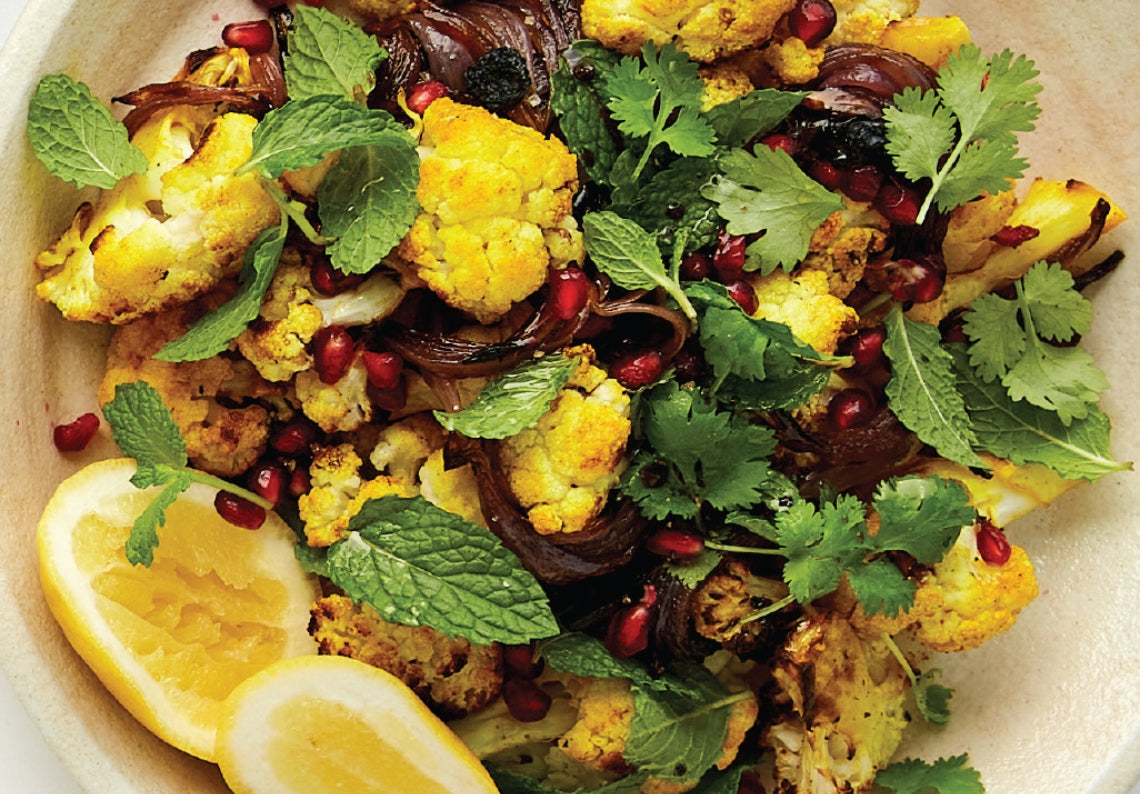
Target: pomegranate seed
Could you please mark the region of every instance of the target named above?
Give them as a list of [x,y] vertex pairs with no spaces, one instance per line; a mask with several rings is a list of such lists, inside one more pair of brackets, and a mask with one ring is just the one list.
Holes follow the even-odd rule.
[[642,353],[632,354],[624,357],[615,362],[611,368],[611,375],[623,386],[628,389],[637,389],[653,383],[661,374],[664,368],[664,364],[661,354],[656,351],[647,351]]
[[279,505],[289,484],[290,474],[284,466],[275,462],[263,462],[253,467],[247,475],[247,487],[252,491],[272,503],[274,507]]
[[672,363],[676,379],[680,382],[697,381],[703,379],[707,374],[707,365],[702,356],[694,350],[688,349],[683,349],[674,356]]
[[404,363],[400,355],[390,352],[383,352],[363,351],[362,358],[367,374],[368,381],[379,390],[394,389],[399,385]]
[[840,432],[868,423],[873,415],[875,408],[875,401],[869,393],[861,389],[845,389],[834,394],[828,404],[828,419],[832,427]]
[[747,281],[737,279],[726,284],[728,295],[734,301],[743,309],[746,314],[751,315],[755,313],[759,307],[759,300],[755,290]]
[[401,410],[407,404],[407,379],[401,375],[396,386],[384,389],[376,387],[370,383],[368,387],[368,394],[372,403],[382,410],[391,412]]
[[709,277],[712,272],[712,264],[708,255],[700,252],[693,252],[682,258],[679,270],[681,278],[687,280],[698,281]]
[[656,591],[654,586],[645,584],[643,597],[637,604],[619,611],[612,618],[606,634],[605,645],[616,658],[622,659],[631,657],[648,647],[650,631],[653,622],[656,599]]
[[534,648],[532,644],[523,645],[508,645],[502,646],[502,656],[505,670],[512,677],[526,679],[533,679],[538,677],[542,671],[544,664],[542,660],[535,658]]
[[419,83],[412,88],[407,97],[406,102],[409,109],[417,114],[422,115],[428,106],[437,99],[448,96],[449,90],[445,84],[437,80],[430,80]]
[[224,491],[218,491],[214,500],[214,507],[219,516],[228,522],[241,528],[253,530],[258,529],[263,523],[266,517],[265,509],[240,496]]
[[751,770],[745,770],[741,775],[737,791],[737,794],[765,794],[766,790],[758,774]]
[[746,238],[729,234],[726,229],[722,229],[719,234],[712,262],[713,267],[721,280],[726,282],[740,278],[746,259],[746,252],[747,242]]
[[543,719],[548,712],[552,701],[551,697],[533,680],[525,678],[509,678],[504,681],[502,692],[503,700],[512,717],[521,722],[533,722]]
[[945,325],[942,331],[942,338],[944,343],[966,343],[968,339],[965,333],[963,317],[960,315],[955,317]]
[[808,173],[811,178],[829,190],[835,190],[839,189],[843,181],[843,174],[836,166],[829,162],[824,160],[815,160],[809,165]]
[[920,206],[917,194],[908,188],[888,181],[882,187],[874,199],[874,206],[891,224],[903,226],[915,224]]
[[273,29],[267,20],[263,20],[244,22],[232,23],[225,26],[222,33],[222,39],[226,46],[245,49],[250,55],[267,52],[272,48],[274,41]]
[[333,384],[340,380],[351,366],[355,353],[355,343],[344,327],[330,326],[319,329],[313,338],[314,365],[321,381],[326,384]]
[[995,565],[1004,565],[1009,559],[1011,555],[1011,547],[1003,532],[989,520],[984,518],[979,521],[976,536],[977,547],[982,558],[985,562]]
[[792,35],[800,39],[809,47],[816,47],[833,31],[837,19],[835,9],[828,0],[799,0],[788,16],[788,24]]
[[891,263],[890,274],[892,297],[901,302],[926,303],[935,299],[941,294],[945,281],[945,265],[940,258],[930,255],[915,259],[901,259]]
[[357,274],[349,274],[343,273],[334,268],[329,260],[321,258],[313,262],[310,269],[310,281],[317,292],[327,297],[333,297],[357,286],[364,280],[364,276]]
[[881,324],[860,329],[843,341],[839,348],[840,354],[851,356],[854,360],[854,367],[860,369],[869,369],[876,366],[884,361],[882,347],[886,337],[886,330]]
[[778,133],[772,133],[761,139],[762,143],[772,150],[781,150],[794,157],[799,152],[799,145],[797,141],[789,135]]
[[53,441],[57,449],[62,452],[75,452],[85,449],[97,433],[100,425],[100,420],[96,414],[88,412],[69,423],[55,426],[53,430]]
[[282,454],[291,456],[308,455],[311,451],[311,446],[317,439],[317,428],[310,422],[301,418],[290,421],[275,432],[269,439],[270,448]]
[[302,467],[298,467],[291,472],[288,487],[288,491],[292,497],[297,498],[309,492],[311,485],[310,474]]
[[1008,247],[1015,247],[1021,244],[1037,237],[1040,233],[1040,229],[1027,225],[1020,225],[1016,226],[1005,226],[988,239],[1001,246]]
[[876,166],[865,165],[854,168],[843,175],[843,192],[854,201],[871,202],[878,194],[883,182],[883,174]]
[[697,533],[691,530],[668,527],[663,527],[650,534],[646,541],[646,549],[653,553],[671,560],[684,562],[694,560],[703,553],[705,547],[703,538]]
[[590,282],[585,273],[578,267],[571,265],[551,273],[549,280],[550,285],[549,302],[556,318],[565,321],[577,318],[586,306],[590,295]]

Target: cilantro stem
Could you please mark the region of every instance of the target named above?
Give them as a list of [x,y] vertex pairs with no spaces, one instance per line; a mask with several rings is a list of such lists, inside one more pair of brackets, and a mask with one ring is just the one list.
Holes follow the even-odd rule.
[[335,238],[326,237],[317,232],[305,215],[307,208],[305,204],[289,197],[275,182],[268,180],[262,180],[262,187],[271,198],[278,206],[283,214],[295,223],[309,241],[316,245],[327,245],[335,241]]
[[894,658],[899,662],[910,681],[912,688],[917,687],[918,683],[917,677],[909,662],[899,647],[890,634],[883,632],[881,636],[889,651]]
[[790,594],[783,598],[749,614],[738,621],[738,626],[742,626],[748,623],[754,622],[777,612],[790,605],[795,602],[795,597]]
[[705,546],[718,551],[766,555],[785,556],[785,552],[778,549],[771,548],[761,548],[724,544],[713,541],[705,541]]

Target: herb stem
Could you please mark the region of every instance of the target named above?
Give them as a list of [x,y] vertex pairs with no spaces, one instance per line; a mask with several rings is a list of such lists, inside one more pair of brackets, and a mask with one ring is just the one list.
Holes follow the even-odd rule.
[[899,662],[910,681],[912,688],[917,687],[918,681],[915,673],[909,662],[897,644],[889,633],[883,632],[881,636],[889,651],[894,658]]
[[716,551],[769,555],[784,556],[784,552],[779,549],[769,548],[760,548],[718,543],[714,541],[705,541],[705,546]]
[[262,180],[262,186],[265,191],[276,204],[284,215],[293,221],[310,242],[316,245],[328,245],[336,240],[324,236],[317,232],[305,215],[306,207],[303,203],[289,197],[275,182],[268,180]]
[[738,626],[742,626],[748,623],[754,622],[777,612],[790,605],[795,602],[795,597],[790,594],[783,598],[751,613],[738,621]]
[[273,503],[251,491],[219,477],[188,467],[178,467],[183,471],[189,473],[194,480],[204,484],[233,494],[249,501],[267,510],[273,509]]

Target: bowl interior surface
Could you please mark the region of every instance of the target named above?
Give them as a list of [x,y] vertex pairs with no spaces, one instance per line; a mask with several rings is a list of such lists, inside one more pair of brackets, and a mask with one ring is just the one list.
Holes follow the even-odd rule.
[[[0,345],[8,364],[0,454],[4,469],[3,508],[10,519],[0,527],[6,553],[0,565],[0,662],[48,740],[84,788],[93,792],[224,792],[226,788],[214,766],[188,757],[154,738],[112,699],[67,644],[40,597],[33,535],[39,514],[58,482],[88,461],[118,454],[104,427],[94,446],[77,456],[63,456],[51,445],[51,426],[96,408],[95,387],[102,374],[107,329],[64,322],[54,308],[35,300],[33,258],[66,227],[79,201],[90,196],[50,177],[34,157],[24,131],[28,98],[39,76],[59,71],[86,82],[102,100],[171,77],[189,51],[215,45],[222,24],[263,15],[250,0],[33,0],[0,57],[0,116],[7,167],[0,182],[0,214],[8,263],[0,273],[7,299],[0,321]],[[1140,776],[1140,641],[1134,607],[1140,595],[1140,552],[1135,474],[1126,471],[1069,493],[1048,509],[1014,523],[1008,533],[1035,561],[1042,594],[1011,630],[975,652],[930,660],[946,672],[941,682],[955,689],[953,722],[945,729],[915,728],[900,754],[936,757],[968,752],[991,794],[1020,794],[1027,791],[1122,792]],[[1056,0],[1031,6],[982,0],[927,0],[922,14],[956,13],[964,18],[984,53],[1010,48],[1035,60],[1041,72],[1043,115],[1035,132],[1021,137],[1034,174],[1053,179],[1079,179],[1102,189],[1127,212],[1140,213],[1140,197],[1132,167],[1140,144],[1134,98],[1124,90],[1140,67],[1140,55],[1133,45],[1133,0],[1105,0],[1092,12],[1080,0]],[[1140,273],[1128,258],[1116,273],[1093,288],[1095,326],[1083,340],[1113,384],[1101,403],[1115,423],[1113,454],[1124,461],[1140,458],[1140,422],[1132,406],[1140,344],[1136,311]],[[1139,220],[1132,220],[1099,244],[1097,252],[1140,252]]]

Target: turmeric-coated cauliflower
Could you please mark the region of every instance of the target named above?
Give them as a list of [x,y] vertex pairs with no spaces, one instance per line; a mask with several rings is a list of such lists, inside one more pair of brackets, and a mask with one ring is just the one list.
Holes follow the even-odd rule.
[[795,0],[583,0],[580,8],[584,36],[599,41],[605,46],[628,55],[638,55],[644,42],[651,41],[659,45],[673,41],[694,60],[707,63],[762,45],[770,39],[780,19],[795,6]]
[[347,597],[333,594],[320,599],[313,606],[310,630],[322,654],[346,656],[385,670],[401,680],[435,712],[445,718],[459,717],[484,707],[497,696],[502,685],[502,660],[499,645],[481,646],[462,638],[451,638],[428,626],[408,626],[384,620],[376,609],[365,603],[357,604]]
[[910,17],[918,11],[920,0],[831,0],[836,13],[836,23],[832,32],[822,43],[823,47],[844,43],[858,43],[879,44],[888,26],[892,22]]
[[199,361],[169,362],[152,357],[167,342],[184,334],[191,319],[184,310],[149,315],[117,328],[108,347],[106,371],[98,390],[98,398],[101,405],[112,400],[117,384],[144,380],[157,391],[167,406],[185,441],[187,456],[195,467],[220,476],[231,477],[246,471],[265,451],[269,435],[270,413],[265,406],[249,400],[265,398],[269,404],[280,400],[281,394],[277,388],[261,380],[245,362],[220,355]]
[[630,432],[629,397],[620,384],[591,363],[591,353],[584,352],[576,371],[537,425],[502,441],[500,446],[501,458],[511,488],[535,529],[542,534],[579,532],[601,511],[610,489],[619,479],[623,469],[623,456]]
[[343,375],[334,383],[324,383],[316,370],[310,369],[298,373],[294,381],[297,395],[305,415],[327,433],[354,431],[372,420],[374,409],[368,390],[367,372],[360,351],[356,351],[351,363]]
[[424,113],[420,173],[417,194],[422,210],[397,249],[397,257],[409,265],[415,275],[450,305],[472,314],[479,322],[488,323],[501,318],[513,304],[534,292],[546,281],[548,266],[560,267],[584,257],[581,234],[570,212],[578,182],[576,159],[559,141],[473,106],[462,105],[444,97],[432,103]]
[[145,173],[126,177],[99,197],[94,205],[81,205],[72,224],[54,244],[35,259],[46,276],[36,289],[39,297],[55,304],[67,319],[121,324],[144,314],[179,306],[212,290],[223,278],[235,275],[241,269],[244,252],[261,231],[279,220],[279,212],[254,173],[234,177],[233,172],[251,155],[254,117],[232,112],[215,119],[197,109],[179,107],[153,117],[139,129],[132,140],[146,155],[150,166]]
[[777,791],[822,794],[857,794],[870,791],[876,771],[886,766],[899,744],[907,721],[904,704],[910,680],[884,640],[863,641],[849,622],[833,612],[822,612],[802,622],[788,638],[773,667],[777,706],[786,708],[786,715],[771,724],[762,740],[774,750]]
[[792,277],[780,269],[766,276],[749,275],[748,280],[755,290],[759,303],[752,315],[787,325],[799,339],[819,352],[829,354],[834,352],[840,339],[850,333],[858,319],[857,313],[840,299],[830,294],[827,274],[817,270],[804,270]]
[[845,208],[830,215],[813,233],[807,256],[798,271],[818,270],[827,274],[830,292],[838,298],[846,298],[862,278],[867,264],[873,256],[885,250],[889,225],[879,214],[866,205],[844,199]]

